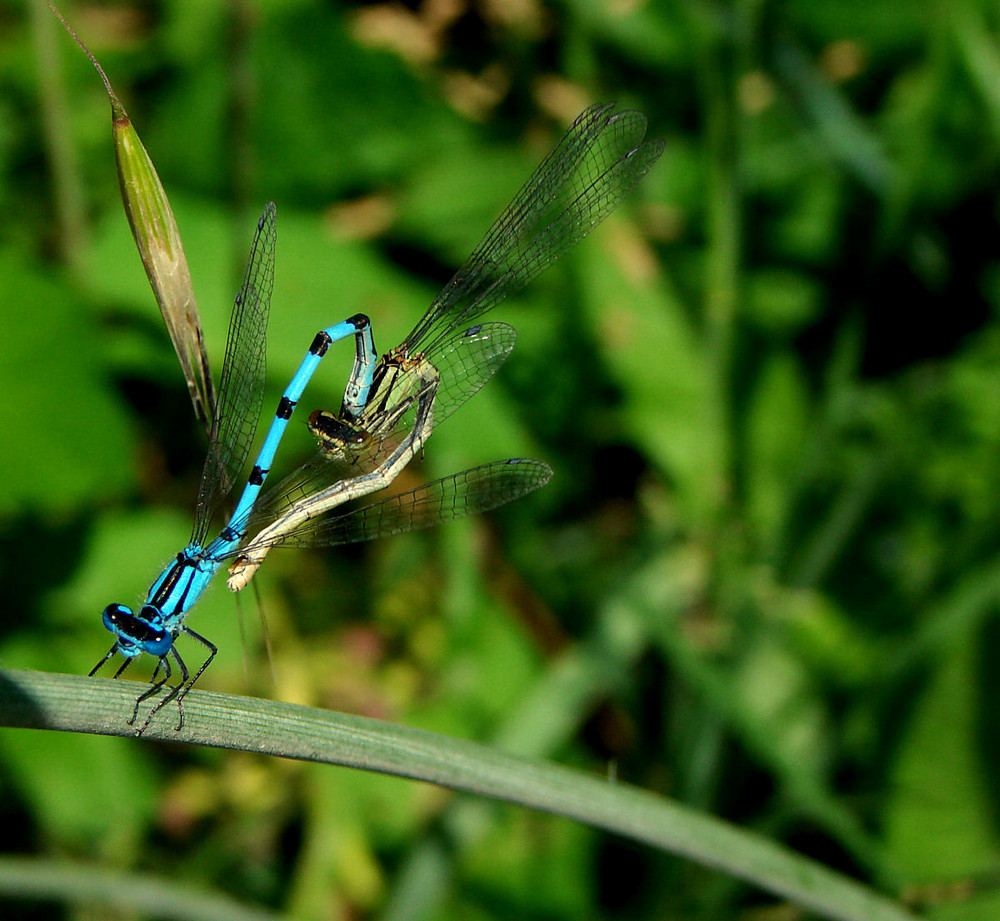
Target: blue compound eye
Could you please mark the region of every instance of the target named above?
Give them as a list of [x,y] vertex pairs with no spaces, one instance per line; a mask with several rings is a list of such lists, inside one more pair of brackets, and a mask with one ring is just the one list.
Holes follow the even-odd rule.
[[170,633],[165,630],[151,628],[148,632],[148,634],[142,641],[142,646],[145,651],[153,655],[160,657],[166,655],[169,651],[172,645],[173,639]]
[[119,604],[111,604],[106,607],[102,614],[102,618],[105,628],[115,634],[121,636],[123,629],[128,630],[124,625],[131,621],[135,621],[135,616],[129,607]]

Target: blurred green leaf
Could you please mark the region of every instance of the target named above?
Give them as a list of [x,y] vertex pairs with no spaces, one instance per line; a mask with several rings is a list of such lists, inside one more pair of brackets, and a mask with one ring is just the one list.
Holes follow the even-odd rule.
[[[977,710],[976,681],[970,641],[948,646],[915,704],[914,717],[903,736],[893,774],[893,793],[888,800],[886,814],[887,844],[902,874],[909,884],[947,883],[971,877],[1000,864],[1000,844],[993,819],[994,807],[988,789],[975,723],[983,717]],[[996,916],[1000,899],[996,892],[976,898],[968,905],[955,905],[936,916],[971,920]]]
[[128,420],[113,392],[103,366],[104,342],[79,294],[38,266],[7,252],[0,254],[0,275],[4,280],[5,300],[9,308],[0,312],[0,339],[5,345],[5,359],[0,365],[0,387],[5,395],[0,408],[0,428],[5,434],[5,486],[0,499],[0,513],[9,515],[35,511],[50,515],[65,515],[81,506],[119,496],[133,486]]
[[[86,853],[112,860],[124,859],[141,838],[143,826],[150,820],[155,804],[157,781],[148,763],[136,748],[121,744],[108,745],[93,737],[64,734],[57,738],[35,733],[18,733],[5,729],[0,734],[0,746],[6,771],[18,794],[32,802],[43,833],[78,853]],[[110,826],[106,816],[115,816]]]
[[748,516],[755,526],[761,540],[767,544],[778,537],[777,530],[785,526],[791,510],[786,503],[791,495],[788,484],[795,480],[799,470],[807,435],[810,406],[801,372],[795,359],[789,355],[772,357],[756,382],[756,389],[747,408],[747,443]]

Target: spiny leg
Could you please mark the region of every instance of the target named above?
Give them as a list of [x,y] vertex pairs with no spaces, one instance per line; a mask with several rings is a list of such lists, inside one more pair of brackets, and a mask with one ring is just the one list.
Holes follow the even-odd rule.
[[[116,641],[111,647],[107,654],[100,660],[88,674],[89,677],[93,677],[103,666],[107,662],[113,657],[118,650],[118,644]],[[131,660],[127,657],[125,662],[113,677],[117,678],[122,671]]]
[[126,657],[121,666],[116,670],[113,676],[113,679],[118,679],[133,661],[134,661],[135,657]]
[[[176,700],[178,707],[178,723],[175,731],[180,731],[184,724],[184,715],[183,700],[186,695],[199,679],[202,674],[214,658],[217,652],[217,647],[205,638],[186,626],[182,626],[181,631],[195,639],[209,650],[209,655],[192,678],[184,661],[178,652],[176,646],[172,646],[170,651],[179,666],[181,673],[181,680],[173,686],[169,693],[152,708],[143,725],[136,734],[141,736],[154,717],[161,709],[172,701]],[[166,670],[170,668],[166,655],[163,660]]]
[[[159,711],[177,697],[183,687],[188,680],[189,674],[187,667],[177,650],[175,646],[171,646],[170,651],[159,660],[164,668],[164,678],[155,686],[143,694],[139,699],[141,701],[149,697],[165,685],[172,673],[168,656],[173,655],[180,669],[181,677],[178,683],[172,686],[167,694],[152,707],[140,729],[136,731],[136,736],[141,736]],[[183,711],[181,707],[177,732],[183,727]]]
[[[169,664],[168,662],[164,679],[153,686],[137,698],[134,706],[133,713],[127,722],[130,726],[135,722],[141,702],[157,692],[170,677]],[[115,643],[107,653],[90,672],[88,676],[94,676],[106,662],[110,660],[118,650],[118,643]],[[132,656],[126,656],[121,664],[113,674],[112,680],[118,679],[132,663],[136,657]],[[154,683],[163,662],[162,657],[158,662],[151,679]]]
[[181,631],[199,642],[209,650],[209,656],[200,667],[191,680],[187,683],[187,687],[180,691],[178,698],[178,704],[181,709],[181,714],[183,719],[182,700],[193,687],[214,658],[218,651],[216,646],[201,635],[192,630],[186,626],[182,626]]
[[[158,658],[156,666],[150,680],[150,684],[155,684],[158,675],[159,675],[161,667],[165,667],[163,664],[166,656]],[[169,672],[168,672],[164,680],[169,676]],[[166,667],[169,669],[169,662]]]
[[[173,674],[167,655],[159,657],[156,668],[151,678],[151,686],[137,697],[132,715],[127,722],[130,726],[135,723],[140,705],[149,698],[156,695],[167,683]],[[137,733],[138,736],[146,727],[153,713],[161,707],[163,702],[154,707],[143,726]],[[156,678],[162,667],[164,676],[157,682]]]

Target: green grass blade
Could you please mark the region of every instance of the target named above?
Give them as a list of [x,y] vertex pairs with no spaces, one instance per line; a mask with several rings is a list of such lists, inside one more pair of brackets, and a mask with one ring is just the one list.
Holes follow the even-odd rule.
[[[144,735],[146,739],[191,743],[365,769],[428,782],[567,817],[696,861],[752,883],[826,917],[843,921],[912,921],[913,916],[880,895],[777,844],[649,792],[547,762],[519,758],[479,744],[365,718],[260,699],[194,691],[185,699],[186,727],[177,733],[173,719],[156,719]],[[21,671],[0,671],[0,725],[129,736],[133,730],[124,722],[136,697],[146,686],[130,682]]]

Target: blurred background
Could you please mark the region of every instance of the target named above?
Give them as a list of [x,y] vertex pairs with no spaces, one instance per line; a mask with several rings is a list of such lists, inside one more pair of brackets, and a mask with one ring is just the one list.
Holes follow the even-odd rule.
[[[412,485],[499,457],[538,456],[556,469],[548,487],[489,516],[348,549],[272,553],[257,580],[273,653],[269,660],[253,594],[236,603],[219,578],[189,620],[221,649],[200,686],[344,710],[473,739],[640,785],[764,834],[944,919],[994,918],[1000,909],[998,603],[1000,588],[1000,11],[992,2],[497,0],[63,3],[60,7],[101,62],[153,159],[178,217],[216,375],[254,223],[265,200],[278,202],[278,256],[268,349],[267,415],[317,329],[365,311],[383,350],[399,341],[572,119],[594,100],[642,109],[668,149],[637,191],[595,234],[492,318],[515,324],[520,344],[496,379],[436,432],[405,478]],[[124,218],[113,160],[107,97],[94,69],[42,5],[0,0],[0,574],[2,666],[85,674],[109,648],[99,611],[112,600],[135,605],[165,561],[187,541],[204,451],[202,433]],[[186,747],[3,729],[0,733],[0,852],[140,872],[306,919],[797,918],[795,910],[713,872],[560,820],[378,775]],[[309,388],[280,462],[308,452],[307,411],[338,406],[352,356],[347,344],[332,351]],[[5,918],[109,917],[107,910],[6,901]]]

